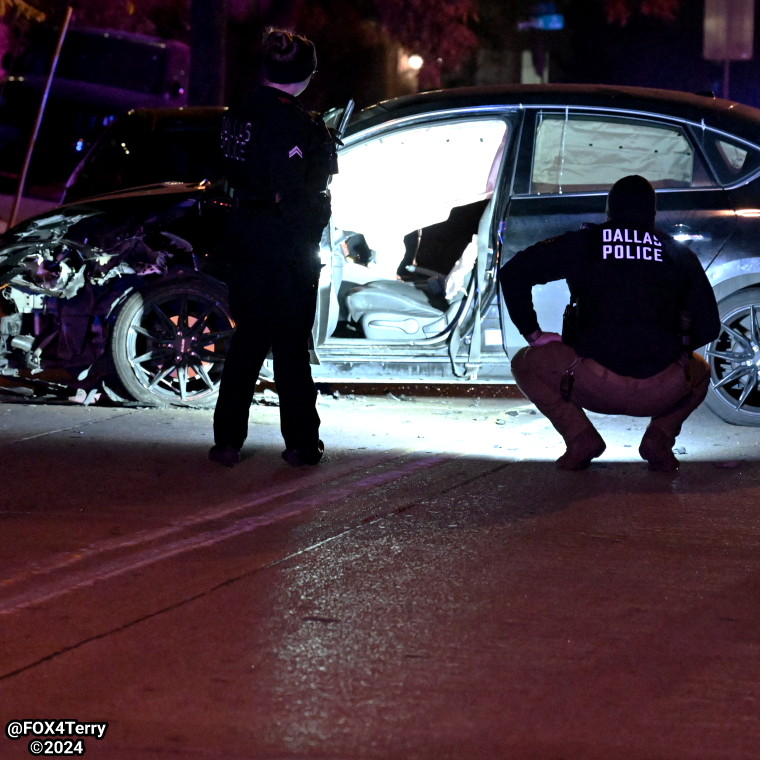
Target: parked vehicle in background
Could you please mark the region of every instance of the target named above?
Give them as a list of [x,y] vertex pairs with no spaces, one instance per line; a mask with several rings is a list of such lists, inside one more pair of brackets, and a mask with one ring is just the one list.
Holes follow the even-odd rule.
[[[702,261],[718,298],[723,325],[719,338],[705,350],[714,376],[706,403],[723,419],[738,424],[760,424],[760,110],[697,95],[623,87],[552,85],[460,89],[419,94],[381,103],[354,115],[339,153],[340,172],[332,180],[333,218],[322,239],[318,313],[314,328],[316,380],[406,382],[511,382],[509,356],[525,343],[506,316],[499,294],[496,272],[510,256],[538,240],[605,218],[606,193],[618,178],[635,172],[648,178],[657,190],[659,228],[690,245]],[[70,204],[12,228],[0,241],[0,354],[3,374],[38,378],[65,368],[74,387],[107,387],[112,396],[148,403],[212,405],[232,324],[214,262],[223,259],[219,232],[228,206],[219,184],[168,182]],[[533,289],[542,328],[559,332],[568,295],[564,282]]]
[[[66,35],[30,166],[27,185],[31,192],[60,199],[63,185],[86,150],[108,124],[118,116],[135,107],[181,106],[186,104],[189,63],[189,46],[184,43],[118,31],[78,28],[71,28]],[[0,186],[5,192],[15,192],[51,65],[57,40],[55,31],[46,27],[35,27],[18,55],[12,58],[9,53],[4,61],[7,74],[0,82]]]

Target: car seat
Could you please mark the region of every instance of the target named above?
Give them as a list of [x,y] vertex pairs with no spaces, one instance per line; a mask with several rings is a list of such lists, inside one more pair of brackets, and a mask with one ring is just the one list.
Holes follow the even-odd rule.
[[482,198],[468,204],[452,208],[446,220],[411,233],[404,238],[407,252],[398,273],[410,280],[375,280],[351,289],[346,296],[346,308],[350,321],[360,325],[366,339],[384,341],[408,341],[428,338],[439,334],[455,318],[477,259],[477,233],[480,220],[490,199]]
[[414,267],[414,271],[431,275],[423,282],[409,282],[398,280],[377,280],[352,289],[346,299],[348,313],[351,320],[361,325],[365,337],[370,340],[387,341],[409,341],[433,337],[441,332],[452,322],[467,291],[467,286],[477,258],[477,234],[473,236],[448,275]]

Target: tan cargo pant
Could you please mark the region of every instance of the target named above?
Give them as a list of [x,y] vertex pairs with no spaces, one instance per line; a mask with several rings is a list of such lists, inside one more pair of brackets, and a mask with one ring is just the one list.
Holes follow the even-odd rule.
[[[522,348],[512,359],[512,371],[520,389],[550,421],[567,443],[577,436],[594,429],[583,409],[598,413],[651,417],[650,427],[658,428],[674,443],[684,421],[703,401],[707,392],[710,376],[709,367],[702,357],[694,354],[687,360],[673,364],[654,376],[643,379],[625,377],[612,372],[593,360],[579,357],[571,347],[559,342],[553,342],[546,345]],[[573,382],[569,400],[563,399],[561,391],[562,378],[568,370],[573,372]]]

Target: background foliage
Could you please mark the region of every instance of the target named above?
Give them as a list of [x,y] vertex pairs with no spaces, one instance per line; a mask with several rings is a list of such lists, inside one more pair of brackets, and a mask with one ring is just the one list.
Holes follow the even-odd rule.
[[[324,41],[323,47],[330,59],[337,60],[358,47],[378,45],[380,41],[395,42],[407,50],[421,55],[425,61],[418,83],[422,89],[440,86],[447,75],[461,68],[478,46],[478,26],[481,10],[495,5],[506,20],[517,14],[529,14],[536,0],[308,0],[282,0],[275,2],[264,0],[228,0],[229,13],[236,23],[242,23],[239,33],[255,36],[253,28],[273,24],[295,26]],[[79,0],[76,7],[76,24],[115,28],[185,40],[191,40],[190,16],[192,3],[221,7],[221,0]],[[673,22],[676,17],[682,0],[593,0],[592,4],[601,8],[610,24],[626,25],[634,15],[642,15]],[[578,5],[578,0],[559,0],[559,10],[571,11],[572,4]]]

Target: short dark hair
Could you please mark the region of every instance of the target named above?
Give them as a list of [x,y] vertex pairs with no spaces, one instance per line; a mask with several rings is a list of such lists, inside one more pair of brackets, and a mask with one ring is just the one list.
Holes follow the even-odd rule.
[[640,175],[629,175],[617,181],[612,187],[608,195],[607,204],[607,216],[613,220],[623,220],[647,226],[651,226],[654,222],[656,211],[656,194],[654,188],[650,182]]

